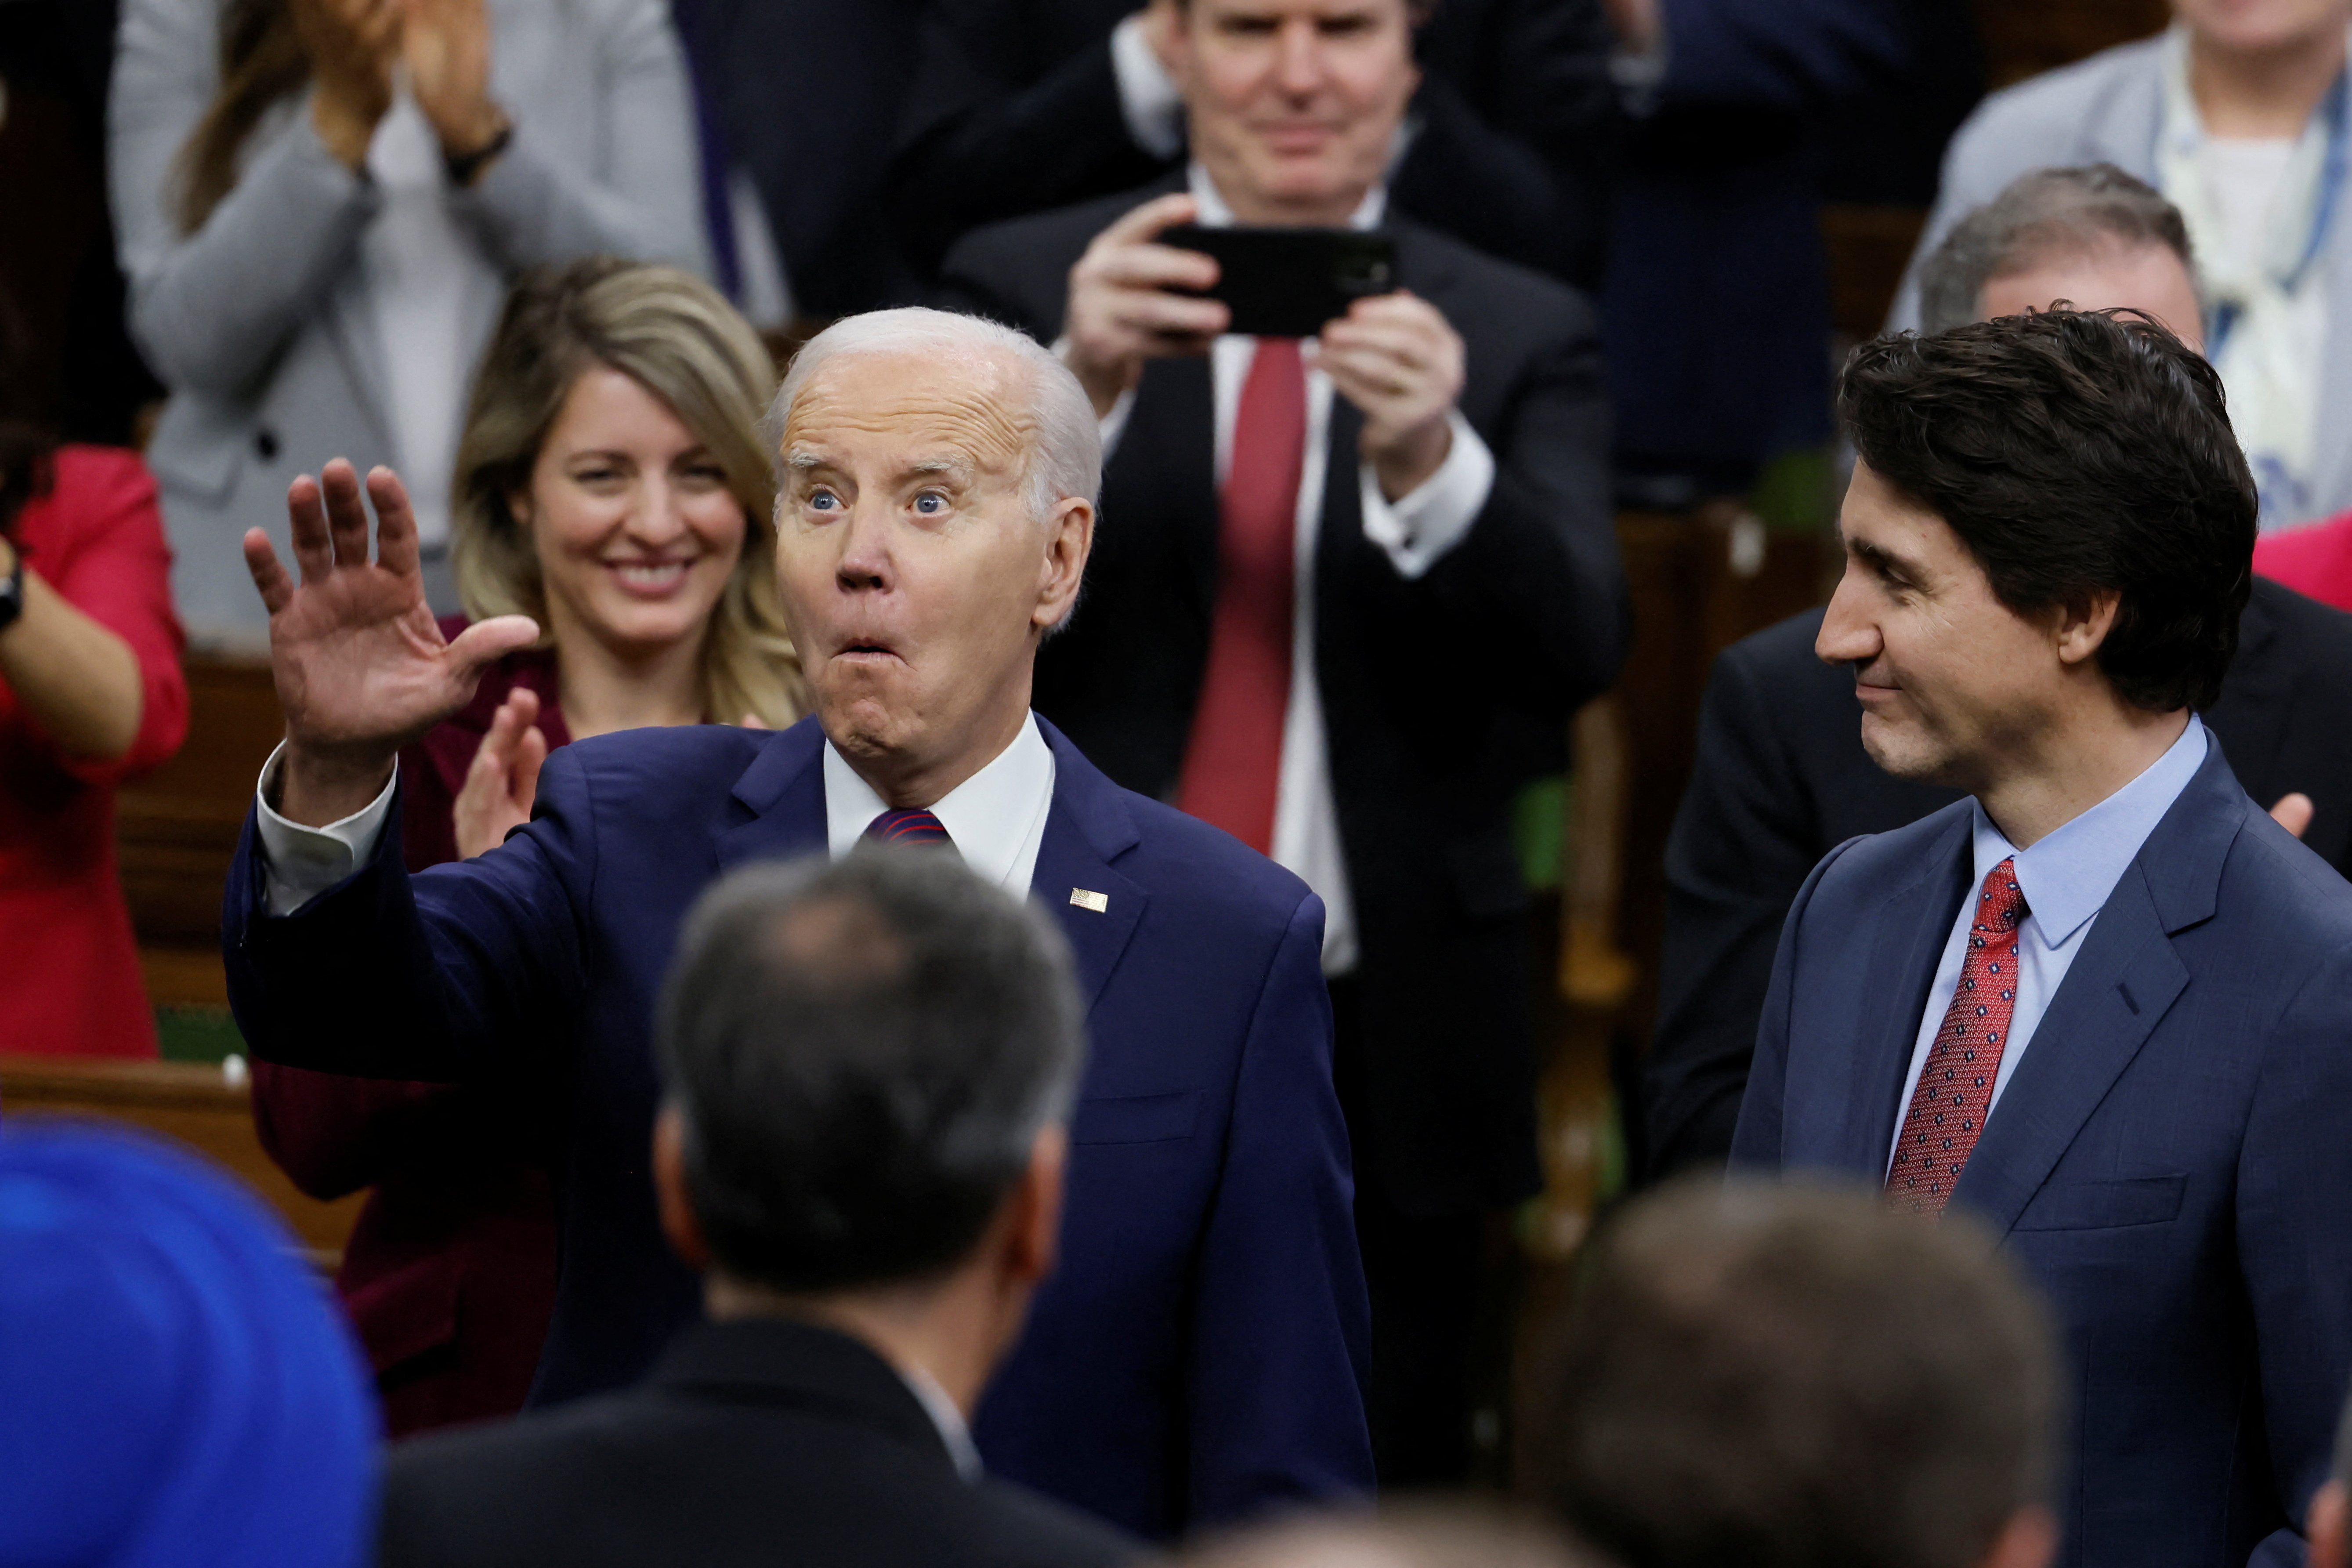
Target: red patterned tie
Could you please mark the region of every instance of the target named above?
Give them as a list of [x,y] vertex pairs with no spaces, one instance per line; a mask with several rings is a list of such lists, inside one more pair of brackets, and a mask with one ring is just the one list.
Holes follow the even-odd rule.
[[886,811],[872,821],[864,831],[863,837],[879,842],[922,847],[952,847],[952,841],[940,819],[929,810],[915,808]]
[[2015,1000],[2018,932],[2028,908],[2016,879],[2013,857],[1990,870],[1983,883],[1958,983],[1916,1087],[1885,1184],[1888,1202],[1900,1212],[1939,1217],[1980,1135],[2009,1037]]
[[1307,433],[1306,381],[1297,339],[1259,338],[1236,410],[1229,469],[1221,498],[1217,584],[1207,664],[1184,759],[1177,800],[1181,808],[1223,829],[1265,854],[1271,847],[1291,665],[1297,508]]

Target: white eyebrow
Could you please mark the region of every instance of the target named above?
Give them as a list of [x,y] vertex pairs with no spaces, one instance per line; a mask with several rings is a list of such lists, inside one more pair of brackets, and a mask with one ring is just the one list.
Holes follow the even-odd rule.
[[805,448],[795,447],[787,453],[784,459],[786,466],[796,470],[811,469],[820,466],[821,460],[817,455]]

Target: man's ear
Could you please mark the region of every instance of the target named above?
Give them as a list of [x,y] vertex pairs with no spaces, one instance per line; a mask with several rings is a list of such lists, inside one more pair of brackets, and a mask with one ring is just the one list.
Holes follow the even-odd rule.
[[2059,1540],[2058,1521],[2048,1508],[2032,1504],[2015,1512],[2004,1525],[1982,1560],[1980,1568],[2047,1568],[2055,1559]]
[[662,1231],[677,1256],[696,1272],[705,1271],[709,1264],[709,1252],[700,1222],[693,1208],[685,1171],[684,1146],[686,1131],[683,1113],[675,1102],[665,1101],[656,1117],[652,1140],[652,1174]]
[[2056,648],[2062,663],[2077,666],[2093,658],[2111,631],[2120,609],[2120,595],[2110,589],[2093,594],[2082,603],[2064,605],[2058,609]]
[[2306,1525],[2308,1568],[2352,1568],[2352,1499],[2343,1479],[2330,1479],[2314,1497]]
[[1008,1271],[1024,1284],[1039,1285],[1051,1274],[1056,1263],[1068,1148],[1067,1129],[1055,1122],[1040,1131],[1032,1145],[1028,1164],[1007,1203],[1006,1245]]
[[1042,560],[1038,597],[1032,615],[1033,626],[1049,631],[1067,618],[1077,599],[1090,550],[1096,518],[1095,504],[1082,498],[1073,497],[1062,500],[1045,522],[1045,547]]

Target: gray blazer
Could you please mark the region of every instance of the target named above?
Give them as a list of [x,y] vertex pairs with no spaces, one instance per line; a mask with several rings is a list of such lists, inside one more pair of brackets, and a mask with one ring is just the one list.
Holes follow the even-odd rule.
[[[2076,64],[2039,76],[1986,99],[1957,133],[1946,155],[1937,201],[1889,317],[1889,330],[1909,330],[1919,323],[1916,271],[1950,226],[2021,174],[2041,168],[2108,162],[2153,184],[2163,101],[2161,36],[2106,50]],[[2328,285],[2328,329],[2319,404],[2325,424],[2315,447],[2314,503],[2324,517],[2352,508],[2352,218],[2338,214],[2318,258]]]
[[[284,496],[290,479],[340,455],[365,468],[394,453],[380,337],[358,254],[361,234],[380,205],[378,190],[325,151],[301,98],[279,105],[246,143],[239,183],[194,235],[183,235],[174,215],[179,153],[216,90],[220,0],[124,0],[110,100],[110,157],[112,207],[130,291],[130,331],[172,394],[148,452],[174,555],[173,595],[194,643],[247,649],[266,644],[267,618],[241,560],[240,536],[258,523],[288,552]],[[664,0],[486,0],[493,30],[493,94],[515,121],[514,141],[472,188],[450,197],[501,272],[604,252],[676,262],[707,273],[697,144],[687,77]],[[487,309],[466,327],[477,353],[496,323]]]

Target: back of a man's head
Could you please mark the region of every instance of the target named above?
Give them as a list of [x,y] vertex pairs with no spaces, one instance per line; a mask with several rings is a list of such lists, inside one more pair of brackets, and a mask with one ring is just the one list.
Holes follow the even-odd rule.
[[738,1282],[808,1296],[917,1283],[948,1273],[971,1251],[1028,1167],[1041,1131],[1066,1119],[1082,1058],[1081,1013],[1065,942],[1046,916],[979,879],[952,852],[865,847],[833,864],[816,860],[749,867],[715,885],[690,915],[662,1001],[658,1039],[669,1107],[678,1120],[685,1191],[714,1268]]
[[2133,252],[2158,247],[2175,257],[2184,269],[2191,268],[2190,242],[2181,213],[2156,189],[2111,163],[2041,169],[2022,175],[1957,223],[1923,264],[1918,279],[1921,330],[1930,334],[1980,319],[1987,283],[2062,258],[2105,251]]
[[1989,1563],[2038,1565],[2053,1540],[2046,1511],[2058,1384],[2053,1331],[2039,1301],[1979,1226],[1956,1214],[1933,1226],[1896,1215],[1862,1190],[1698,1180],[1666,1188],[1630,1207],[1597,1241],[1547,1373],[1535,1483],[1572,1526],[1630,1568],[1975,1568]]

